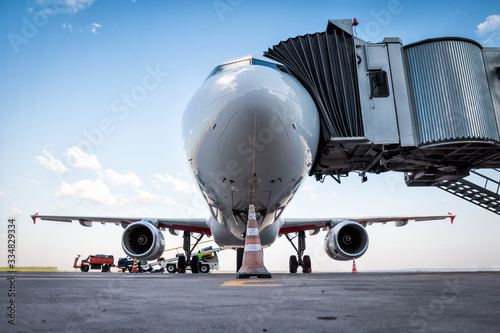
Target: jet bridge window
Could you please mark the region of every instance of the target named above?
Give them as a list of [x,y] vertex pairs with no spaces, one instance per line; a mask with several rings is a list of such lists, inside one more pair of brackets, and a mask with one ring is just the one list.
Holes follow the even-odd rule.
[[389,97],[389,88],[387,74],[384,70],[377,71],[369,71],[370,92],[371,91],[370,97],[372,98]]

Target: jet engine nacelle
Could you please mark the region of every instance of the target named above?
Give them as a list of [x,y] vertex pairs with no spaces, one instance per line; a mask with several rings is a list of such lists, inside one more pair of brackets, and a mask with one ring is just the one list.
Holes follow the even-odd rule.
[[164,251],[164,238],[162,232],[153,224],[149,222],[141,221],[130,224],[124,231],[122,237],[122,247],[127,256],[143,260],[153,260],[161,257]]
[[329,257],[336,260],[342,261],[353,260],[351,259],[361,257],[366,251],[368,247],[368,235],[364,227],[358,223],[349,221],[345,221],[336,225],[331,229],[330,229],[325,238],[325,250]]

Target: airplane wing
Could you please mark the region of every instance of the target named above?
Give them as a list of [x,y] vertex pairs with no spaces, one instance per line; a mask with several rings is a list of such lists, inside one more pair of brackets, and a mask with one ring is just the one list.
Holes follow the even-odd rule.
[[419,222],[422,221],[443,220],[449,217],[452,224],[456,216],[450,213],[446,215],[410,216],[379,217],[351,218],[313,218],[309,219],[305,218],[298,218],[284,219],[284,222],[280,229],[279,233],[280,235],[302,231],[310,230],[312,234],[316,234],[323,228],[330,228],[339,223],[347,221],[357,222],[365,227],[374,223],[380,223],[395,222],[395,226],[399,227],[407,225],[411,221]]
[[112,223],[116,225],[121,225],[124,229],[130,224],[141,221],[147,221],[157,225],[157,227],[166,229],[188,231],[207,235],[211,235],[211,231],[206,223],[206,219],[202,218],[151,218],[129,217],[100,217],[78,216],[65,216],[43,215],[38,215],[38,213],[30,216],[36,224],[36,219],[59,222],[66,222],[79,221],[80,225],[87,227],[91,227],[94,222],[100,222],[101,224]]

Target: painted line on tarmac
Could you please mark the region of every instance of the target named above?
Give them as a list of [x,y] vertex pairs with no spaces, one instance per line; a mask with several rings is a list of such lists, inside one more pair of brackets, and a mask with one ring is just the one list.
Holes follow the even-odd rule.
[[256,280],[230,280],[232,281],[227,281],[220,285],[223,286],[227,286],[246,287],[280,287],[283,285],[279,284],[261,284],[262,281]]
[[444,279],[454,278],[471,279],[494,278],[500,278],[500,274],[474,275],[469,275],[452,274],[448,275],[441,275],[437,276],[427,275],[419,275],[400,277],[366,277],[354,276],[350,278],[317,278],[319,279],[311,278],[312,279],[305,278],[283,279],[273,279],[273,281],[352,281],[375,280],[421,280]]

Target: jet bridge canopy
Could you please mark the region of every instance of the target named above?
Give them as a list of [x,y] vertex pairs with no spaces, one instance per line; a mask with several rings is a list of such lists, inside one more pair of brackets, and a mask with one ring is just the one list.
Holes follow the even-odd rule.
[[468,175],[472,168],[500,168],[500,48],[484,48],[475,41],[457,37],[430,39],[404,46],[399,38],[386,38],[380,43],[368,43],[354,36],[351,20],[330,20],[325,32],[291,38],[270,48],[264,55],[281,63],[307,88],[316,104],[320,114],[322,134],[316,159],[310,173],[320,180],[329,175],[339,180],[354,170],[364,176],[366,172],[377,173],[391,171],[405,171],[407,186],[429,186],[448,180],[455,181]]

